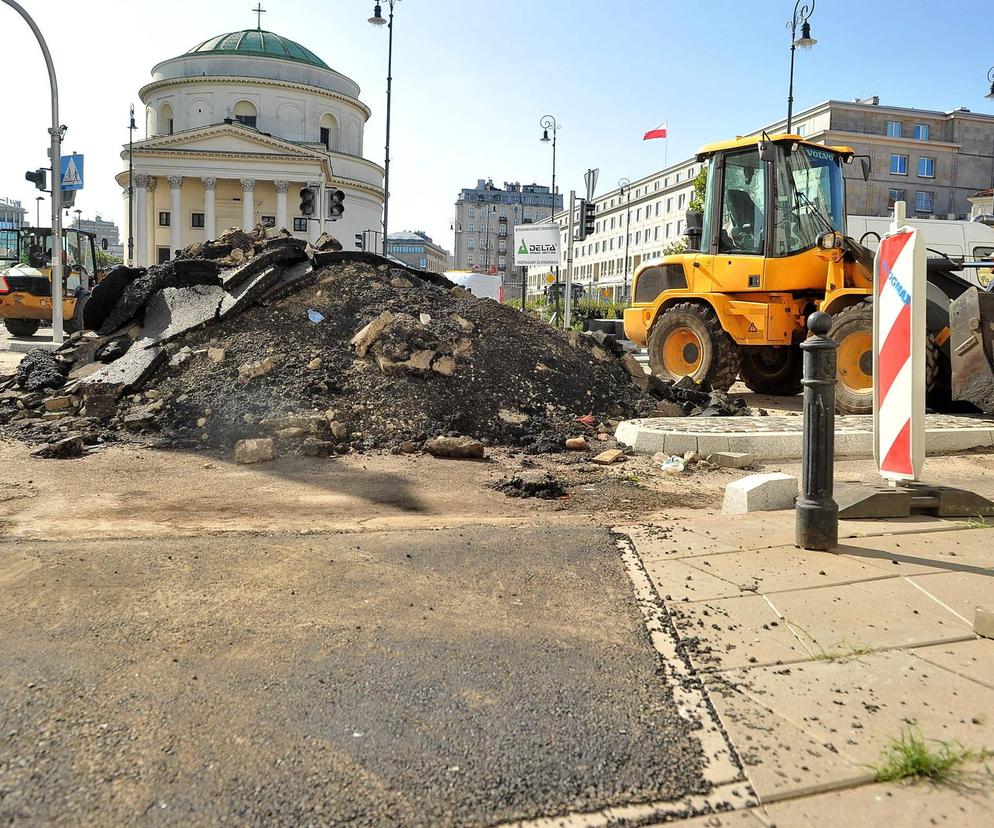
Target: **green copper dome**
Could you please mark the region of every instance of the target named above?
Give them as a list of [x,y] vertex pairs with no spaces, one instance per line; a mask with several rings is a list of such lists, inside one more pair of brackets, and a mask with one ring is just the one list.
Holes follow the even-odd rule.
[[297,43],[274,33],[259,29],[249,29],[212,37],[189,50],[186,54],[225,54],[275,58],[302,63],[324,69],[330,69],[326,63],[309,50]]

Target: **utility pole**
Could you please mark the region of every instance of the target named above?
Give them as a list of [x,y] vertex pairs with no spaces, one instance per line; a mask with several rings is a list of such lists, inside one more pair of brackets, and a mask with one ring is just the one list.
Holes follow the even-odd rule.
[[51,164],[52,239],[51,284],[53,317],[52,322],[52,340],[57,346],[62,344],[64,334],[63,319],[62,210],[61,171],[61,142],[65,128],[59,122],[58,89],[54,64],[46,42],[40,30],[32,18],[16,0],[1,0],[6,4],[18,12],[29,26],[37,39],[45,60],[49,77],[51,92],[51,107],[52,123],[49,129],[51,140],[49,152]]

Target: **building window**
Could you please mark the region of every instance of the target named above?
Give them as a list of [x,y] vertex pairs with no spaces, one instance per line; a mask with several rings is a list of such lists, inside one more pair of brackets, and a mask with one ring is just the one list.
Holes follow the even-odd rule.
[[673,207],[673,198],[669,197],[666,201],[666,212],[668,213],[672,211]]
[[796,134],[802,137],[806,137],[807,133],[807,125],[801,125],[797,127]]
[[204,213],[193,212],[191,216],[191,226],[195,228],[203,228],[205,225],[205,218]]
[[896,175],[907,175],[908,161],[908,155],[892,154],[890,157],[890,173]]
[[471,238],[467,240],[467,249],[470,250],[474,250],[475,248],[475,240]]
[[308,222],[307,218],[295,217],[293,220],[293,230],[296,232],[306,232],[308,228]]
[[933,209],[933,195],[931,192],[923,191],[916,192],[915,209],[917,213],[932,213]]
[[657,225],[654,229],[654,233],[653,237],[656,242],[659,238],[659,228]]
[[660,202],[656,202],[655,207],[655,216],[659,217],[660,211],[660,206],[661,206]]
[[274,228],[276,225],[276,217],[272,215],[261,215],[261,221],[262,225],[267,228]]
[[671,238],[672,234],[672,223],[667,223],[666,226],[666,238]]
[[320,129],[320,142],[328,149],[330,149],[331,131],[329,127],[321,126]]
[[935,158],[921,157],[918,160],[918,177],[933,178],[935,177],[934,171]]
[[636,233],[635,244],[637,245],[641,243],[641,231],[637,231]]
[[[474,222],[469,225],[469,232],[471,232],[471,233],[476,231],[476,227]],[[482,231],[482,226],[481,229]]]
[[890,137],[902,137],[902,123],[899,121],[887,121],[887,129],[886,134]]
[[641,208],[637,208],[636,215],[636,222],[640,221],[641,217]]
[[929,141],[930,129],[929,125],[923,124],[915,124],[914,129],[914,139],[918,141]]
[[426,258],[423,258],[419,259],[419,265],[422,270],[425,270],[427,267],[427,260]]
[[685,194],[680,194],[678,197],[678,209],[682,209],[684,207],[686,198]]
[[168,247],[157,247],[157,263],[162,264],[167,262],[171,259],[170,250]]
[[906,201],[906,190],[902,189],[896,189],[893,188],[889,189],[888,206],[892,210],[897,201]]
[[170,227],[170,213],[165,211],[160,211],[158,220],[159,226],[166,227]]
[[234,116],[234,120],[244,125],[255,128],[257,125],[257,111],[254,105],[247,101],[240,101],[235,104],[233,112]]

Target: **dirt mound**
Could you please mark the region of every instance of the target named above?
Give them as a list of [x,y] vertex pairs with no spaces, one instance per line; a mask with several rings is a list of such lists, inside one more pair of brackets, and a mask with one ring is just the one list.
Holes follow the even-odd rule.
[[168,365],[152,379],[153,397],[165,403],[154,418],[162,433],[229,446],[240,438],[274,434],[290,442],[307,436],[329,436],[340,445],[358,448],[389,447],[405,441],[421,442],[440,434],[464,434],[495,443],[527,445],[546,435],[566,436],[576,432],[575,418],[590,414],[619,417],[633,413],[643,397],[613,356],[601,359],[560,332],[509,307],[438,287],[387,267],[357,263],[316,270],[309,285],[271,305],[257,305],[231,321],[209,326],[185,338]]

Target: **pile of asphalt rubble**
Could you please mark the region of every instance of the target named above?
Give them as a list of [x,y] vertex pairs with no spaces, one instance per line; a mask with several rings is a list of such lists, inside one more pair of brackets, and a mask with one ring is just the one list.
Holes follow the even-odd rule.
[[236,449],[236,459],[251,462],[284,453],[325,455],[376,449],[480,457],[485,445],[505,445],[531,452],[562,451],[566,440],[587,429],[608,433],[621,418],[644,416],[721,415],[748,413],[741,401],[684,380],[674,385],[651,377],[610,335],[565,333],[511,307],[476,297],[438,275],[409,269],[372,254],[342,252],[338,242],[326,234],[313,246],[282,231],[258,227],[249,233],[228,229],[218,240],[193,245],[168,262],[145,270],[117,266],[96,286],[83,311],[83,332],[74,333],[55,354],[39,349],[26,355],[13,378],[0,382],[0,423],[8,434],[44,444],[36,454],[52,457],[77,456],[90,446],[119,439],[179,448]]

